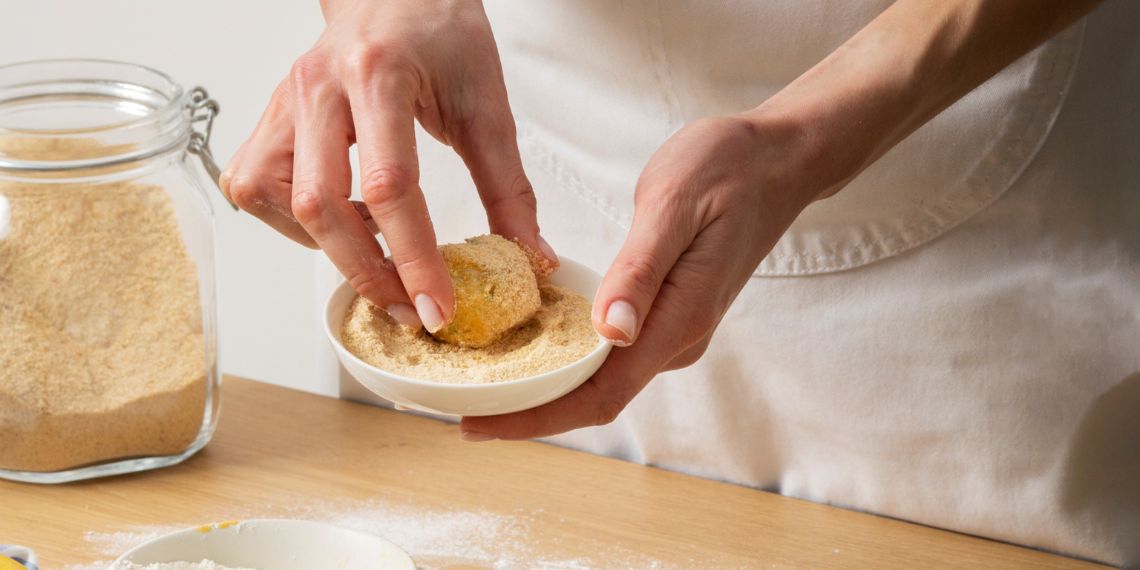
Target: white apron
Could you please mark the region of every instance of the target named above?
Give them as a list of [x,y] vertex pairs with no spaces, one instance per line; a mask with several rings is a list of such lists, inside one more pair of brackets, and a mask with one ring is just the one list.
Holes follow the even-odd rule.
[[[1118,0],[1031,53],[919,130],[837,195],[806,210],[737,298],[702,360],[688,369],[659,376],[613,424],[551,438],[557,444],[936,526],[1119,564],[1140,564],[1140,164],[1140,3]],[[542,233],[560,253],[606,270],[631,221],[634,184],[649,155],[673,132],[692,119],[753,108],[833,50],[889,5],[889,1],[501,0],[486,2],[502,55],[525,165],[538,195]],[[477,198],[458,160],[424,141],[424,184],[440,238],[447,242],[486,231]],[[352,381],[341,383],[346,397],[362,397]]]

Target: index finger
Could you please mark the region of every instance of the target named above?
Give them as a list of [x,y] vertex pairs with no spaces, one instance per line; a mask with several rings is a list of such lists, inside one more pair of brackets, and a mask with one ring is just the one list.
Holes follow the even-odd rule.
[[348,160],[351,122],[345,100],[333,82],[323,77],[308,77],[313,71],[301,66],[293,78],[298,84],[294,90],[296,101],[292,210],[297,219],[359,293],[377,305],[384,308],[401,323],[412,326],[420,325],[394,270],[384,257],[381,247],[349,200],[351,189],[351,171]]
[[419,171],[414,128],[415,104],[418,85],[414,75],[406,72],[381,70],[365,76],[349,89],[348,97],[352,109],[359,154],[362,197],[391,250],[392,258],[407,295],[414,303],[421,321],[430,332],[438,331],[454,314],[455,302],[450,276],[437,246],[435,233],[419,183]]

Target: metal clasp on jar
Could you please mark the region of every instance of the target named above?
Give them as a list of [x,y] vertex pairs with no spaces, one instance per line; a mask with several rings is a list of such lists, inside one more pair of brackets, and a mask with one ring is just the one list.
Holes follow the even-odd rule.
[[[203,87],[194,87],[190,93],[188,107],[191,112],[191,120],[192,129],[187,150],[198,157],[214,184],[220,188],[220,180],[221,171],[213,156],[209,146],[214,120],[220,110],[219,104],[214,100],[210,98],[208,92]],[[239,208],[223,193],[226,200],[236,212]],[[203,130],[195,130],[192,125],[204,123]]]

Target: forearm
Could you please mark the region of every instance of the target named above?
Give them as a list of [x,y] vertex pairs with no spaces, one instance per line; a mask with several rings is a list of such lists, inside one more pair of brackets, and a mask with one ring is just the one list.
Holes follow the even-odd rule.
[[815,178],[808,191],[816,198],[831,195],[906,136],[1009,64],[1089,12],[1100,0],[900,0],[808,72],[747,115],[754,119],[791,127],[803,165]]
[[[347,6],[353,3],[355,0],[319,0],[319,4],[326,23],[331,21],[334,16],[343,10]],[[448,0],[452,3],[459,2],[481,2],[481,0]]]

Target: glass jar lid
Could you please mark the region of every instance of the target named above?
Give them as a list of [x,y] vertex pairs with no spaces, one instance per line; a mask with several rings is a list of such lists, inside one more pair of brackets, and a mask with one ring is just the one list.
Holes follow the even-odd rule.
[[144,66],[111,61],[73,59],[33,61],[0,66],[0,176],[23,178],[96,175],[111,170],[120,171],[173,152],[188,151],[199,156],[211,178],[216,182],[220,173],[209,151],[209,139],[213,120],[220,109],[203,88],[185,90],[169,76]]

